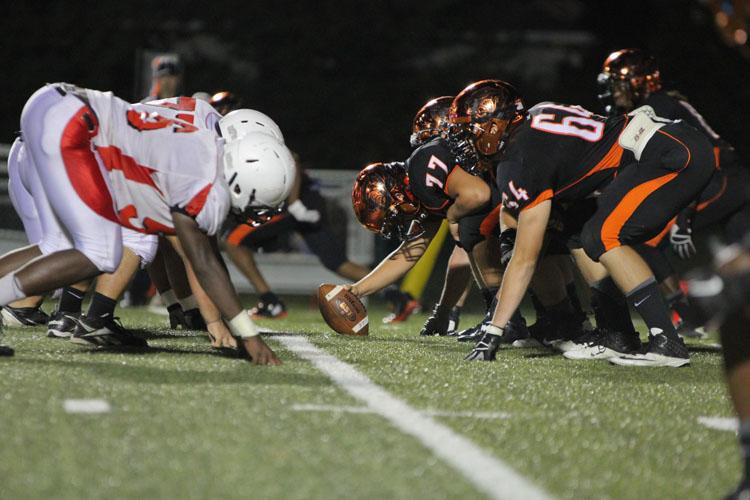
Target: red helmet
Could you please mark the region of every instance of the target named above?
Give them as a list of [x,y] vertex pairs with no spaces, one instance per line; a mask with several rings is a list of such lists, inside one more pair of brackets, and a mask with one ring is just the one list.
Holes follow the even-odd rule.
[[454,98],[450,111],[450,123],[469,133],[477,152],[486,157],[494,155],[502,150],[511,131],[525,119],[526,113],[524,104],[517,90],[509,83],[499,80],[482,80],[468,86]]
[[404,164],[399,162],[385,164],[381,163],[373,163],[361,170],[355,180],[352,192],[352,203],[356,218],[365,228],[388,238],[396,236],[400,239],[409,239],[422,235],[421,221],[427,218],[427,214],[422,208],[419,202],[410,192],[408,188],[408,179]]
[[443,96],[431,100],[424,105],[416,114],[413,120],[410,141],[411,146],[415,148],[436,137],[448,133],[448,118],[451,104],[453,100],[453,96]]
[[[659,69],[655,58],[639,49],[622,49],[610,54],[604,62],[602,70],[597,79],[601,91],[598,97],[610,110],[614,109],[613,93],[616,89],[626,93],[635,107],[650,94],[661,89],[661,81]],[[626,112],[631,110],[626,108]]]

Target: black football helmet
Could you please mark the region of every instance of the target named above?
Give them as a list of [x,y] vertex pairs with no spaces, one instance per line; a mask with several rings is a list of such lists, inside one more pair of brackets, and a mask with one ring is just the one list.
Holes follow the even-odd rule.
[[439,136],[446,136],[449,126],[448,118],[451,104],[453,100],[453,96],[443,96],[431,100],[424,105],[416,114],[413,120],[410,141],[411,146],[415,148]]
[[395,237],[401,240],[410,240],[425,233],[421,223],[429,216],[409,190],[405,164],[400,162],[392,163],[374,163],[367,166],[356,177],[352,192],[352,203],[355,215],[362,226],[389,239]]
[[[630,111],[639,105],[648,95],[661,89],[662,85],[659,68],[654,57],[639,49],[621,49],[610,54],[605,60],[601,72],[598,76],[597,80],[600,90],[598,97],[604,106],[608,114]],[[615,102],[615,92],[620,92],[631,102],[627,107],[617,106]]]
[[216,93],[210,98],[209,103],[223,116],[232,111],[238,109],[242,106],[242,100],[229,91],[221,91]]
[[511,132],[525,119],[526,111],[522,98],[516,89],[508,83],[500,80],[482,80],[468,86],[453,99],[449,117],[451,125],[451,137],[457,145],[462,141],[469,141],[480,156],[489,158],[502,151]]

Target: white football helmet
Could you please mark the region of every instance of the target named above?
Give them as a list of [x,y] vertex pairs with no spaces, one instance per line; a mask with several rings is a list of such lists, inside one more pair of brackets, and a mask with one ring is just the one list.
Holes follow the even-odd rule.
[[288,148],[270,135],[255,132],[245,135],[240,139],[226,144],[223,153],[224,174],[229,187],[232,210],[235,214],[251,217],[252,213],[280,207],[290,193],[296,175],[295,162]]
[[277,124],[269,117],[263,113],[255,110],[247,109],[237,109],[227,114],[220,120],[219,125],[222,137],[228,142],[232,142],[237,140],[250,133],[263,133],[271,136],[283,144],[284,140],[283,134]]

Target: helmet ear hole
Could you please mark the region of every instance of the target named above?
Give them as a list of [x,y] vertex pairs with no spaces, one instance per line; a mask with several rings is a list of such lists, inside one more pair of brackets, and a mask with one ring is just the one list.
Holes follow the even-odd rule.
[[240,186],[238,185],[240,184],[235,184],[233,190],[234,193],[238,195],[240,195],[242,191]]

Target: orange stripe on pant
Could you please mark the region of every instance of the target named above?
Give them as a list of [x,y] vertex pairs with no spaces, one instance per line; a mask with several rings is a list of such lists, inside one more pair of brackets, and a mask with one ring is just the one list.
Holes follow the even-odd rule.
[[[727,177],[722,177],[722,185],[718,193],[711,198],[697,205],[696,212],[700,212],[715,202],[725,193],[727,185]],[[669,231],[676,221],[677,217],[674,217],[657,236],[646,242],[645,244],[652,247],[657,247]]]
[[601,231],[601,237],[605,252],[620,246],[619,235],[622,228],[628,220],[648,196],[665,184],[677,177],[678,173],[671,173],[651,180],[637,186],[628,192],[604,222]]

